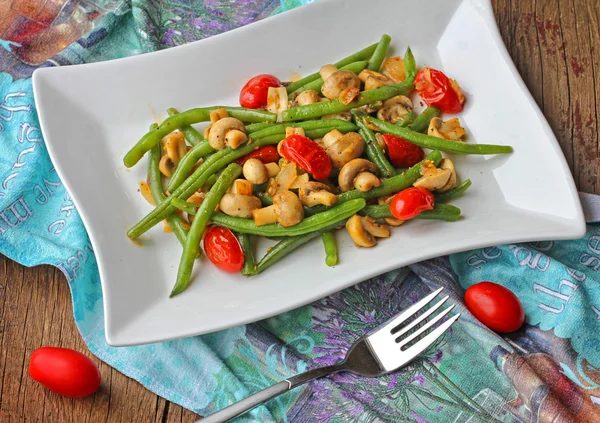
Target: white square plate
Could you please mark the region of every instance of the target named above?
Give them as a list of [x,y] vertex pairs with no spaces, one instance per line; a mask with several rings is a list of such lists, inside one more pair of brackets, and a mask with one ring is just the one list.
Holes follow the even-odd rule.
[[[501,41],[488,0],[434,0],[426,5],[414,0],[326,0],[208,39],[164,51],[102,63],[37,70],[32,79],[43,135],[58,173],[75,200],[95,249],[101,276],[105,307],[107,343],[118,346],[146,343],[206,333],[262,319],[302,305],[386,271],[432,257],[485,246],[521,241],[583,237],[585,225],[574,183],[554,135],[516,71]],[[204,260],[195,267],[194,281],[186,292],[170,300],[168,295],[174,282],[181,249],[173,234],[162,234],[162,223],[140,239],[143,247],[131,243],[124,233],[151,209],[138,191],[138,182],[146,179],[146,159],[130,171],[123,168],[122,157],[156,119],[164,118],[166,107],[183,109],[218,104],[236,105],[239,90],[250,76],[268,72],[285,79],[295,73],[306,74],[377,41],[384,32],[392,35],[393,54],[402,54],[409,43],[419,64],[439,68],[459,81],[468,99],[460,118],[468,129],[469,142],[513,145],[515,154],[498,156],[458,156],[454,159],[461,179],[471,178],[473,185],[464,197],[456,202],[465,216],[458,222],[415,221],[394,230],[393,236],[371,249],[356,249],[344,231],[339,231],[340,263],[335,269],[326,267],[320,241],[314,241],[260,275],[249,279],[224,273]]]

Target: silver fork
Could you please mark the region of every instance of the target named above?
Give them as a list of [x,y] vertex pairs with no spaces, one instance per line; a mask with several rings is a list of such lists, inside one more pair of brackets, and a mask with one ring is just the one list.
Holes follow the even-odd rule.
[[460,314],[455,315],[441,324],[408,348],[403,348],[429,330],[453,309],[454,305],[448,307],[434,317],[408,336],[402,337],[418,325],[422,323],[445,303],[449,296],[446,296],[402,328],[401,324],[421,310],[428,304],[444,289],[440,288],[383,324],[354,343],[341,363],[329,366],[314,369],[292,377],[254,394],[214,414],[195,423],[220,423],[228,421],[279,395],[314,379],[330,375],[337,372],[345,371],[368,377],[375,377],[385,375],[407,364],[434,343],[459,318]]

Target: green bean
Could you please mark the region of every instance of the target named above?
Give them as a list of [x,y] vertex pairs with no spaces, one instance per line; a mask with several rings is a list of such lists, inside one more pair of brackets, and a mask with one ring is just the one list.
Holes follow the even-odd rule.
[[[320,77],[315,80],[300,87],[288,95],[288,99],[292,100],[296,95],[304,91],[309,90],[313,90],[319,93],[321,92],[322,85],[324,84],[324,80]],[[340,70],[345,70],[350,71],[358,75],[359,73],[367,67],[368,61],[358,61],[342,67],[341,66]]]
[[[390,178],[383,180],[381,186],[373,188],[367,192],[363,192],[357,189],[345,192],[337,195],[337,204],[343,203],[347,201],[359,198],[370,199],[392,194],[398,192],[411,186],[415,181],[421,177],[421,168],[427,161],[431,161],[434,165],[438,165],[442,159],[441,152],[434,150],[420,162],[416,164],[401,174],[396,175]],[[310,208],[309,211],[305,210],[305,214],[310,215],[328,210],[327,206],[318,205]]]
[[408,48],[405,55],[405,65],[406,79],[400,83],[381,87],[361,92],[357,99],[346,105],[342,103],[338,98],[327,102],[322,102],[296,107],[283,111],[281,115],[283,121],[292,121],[305,120],[319,117],[330,114],[343,112],[381,100],[383,101],[395,96],[408,94],[414,87],[413,83],[416,72],[416,65],[410,48]]
[[170,199],[172,205],[178,209],[185,212],[190,215],[195,216],[196,214],[196,208],[197,206],[184,200],[174,197]]
[[247,277],[252,276],[255,270],[256,265],[252,246],[249,234],[236,233],[236,237],[244,254],[244,265],[241,271],[242,275]]
[[[454,222],[458,220],[462,211],[455,206],[444,204],[436,204],[432,210],[427,210],[420,213],[416,218],[428,220],[442,220],[450,222]],[[367,206],[357,213],[364,216],[369,216],[375,219],[390,218],[394,217],[391,212],[389,204],[385,204],[381,205],[373,205]]]
[[372,162],[376,164],[380,176],[387,178],[395,175],[395,170],[386,157],[383,150],[376,139],[374,134],[367,126],[360,117],[367,115],[357,111],[352,111],[354,117],[358,127],[360,128],[359,133],[363,138],[367,146],[367,155]]
[[285,133],[287,127],[301,128],[306,131],[326,128],[333,129],[337,129],[341,131],[349,132],[357,130],[357,126],[350,122],[340,119],[325,119],[321,120],[317,120],[304,122],[281,124],[273,125],[264,129],[250,133],[249,136],[253,139],[257,139],[276,134]]
[[309,232],[318,231],[335,223],[348,218],[356,213],[366,205],[365,200],[358,198],[335,206],[321,213],[316,214],[306,218],[296,225],[288,227],[283,227],[278,224],[269,224],[261,226],[256,226],[253,220],[249,219],[229,216],[222,213],[215,213],[211,219],[214,223],[240,233],[245,233],[270,237],[282,237],[302,235]]
[[373,54],[369,60],[368,69],[372,71],[379,71],[384,60],[386,56],[389,45],[391,41],[391,36],[384,34],[378,44]]
[[172,297],[180,293],[187,288],[191,280],[191,275],[195,259],[200,249],[200,243],[202,236],[211,216],[222,197],[233,182],[242,172],[242,167],[232,162],[223,172],[215,184],[207,194],[198,210],[190,228],[182,254],[178,270],[176,282],[170,295]]
[[[262,146],[275,144],[283,138],[283,136],[271,136],[256,141],[251,144],[247,144],[235,149],[227,148],[216,152],[205,160],[175,191],[171,193],[171,197],[176,197],[185,200],[208,181],[211,176],[228,165],[228,164]],[[163,201],[151,212],[129,230],[127,234],[131,239],[135,239],[175,211],[175,208],[170,201]]]
[[443,203],[454,200],[461,196],[471,185],[472,183],[470,179],[467,179],[457,186],[446,192],[442,193],[436,195],[436,202]]
[[395,123],[395,124],[399,126],[406,127],[410,125],[414,122],[416,115],[416,114],[412,111],[401,117],[399,121]]
[[[166,197],[163,191],[162,180],[162,176],[159,167],[161,152],[160,145],[156,145],[149,151],[148,177],[148,181],[151,195],[156,205],[164,201]],[[183,221],[177,214],[173,214],[167,217],[167,222],[183,247],[187,236],[187,232],[181,225]]]
[[325,232],[321,234],[322,241],[325,249],[326,257],[325,261],[327,266],[332,267],[338,264],[338,252],[333,231],[328,231],[330,232]]
[[274,204],[273,203],[272,196],[265,192],[257,192],[253,194],[258,197],[261,201],[262,205],[265,207],[269,206]]
[[433,149],[460,154],[504,154],[513,152],[512,147],[507,145],[475,144],[468,144],[463,142],[452,140],[448,140],[419,133],[407,128],[397,126],[372,117],[364,117],[366,121],[374,126],[380,131],[398,136],[414,144],[424,148]]
[[162,138],[175,130],[187,125],[209,120],[211,111],[222,108],[226,110],[229,116],[237,118],[245,122],[273,122],[278,118],[276,114],[264,111],[234,107],[213,106],[213,107],[191,109],[168,118],[164,121],[154,130],[147,133],[128,151],[123,160],[125,166],[129,168],[135,165],[152,146],[159,143]]
[[[369,46],[364,49],[349,56],[333,64],[338,68],[340,68],[349,64],[353,62],[359,61],[366,60],[370,59],[377,46],[377,43]],[[288,93],[293,92],[304,85],[313,81],[319,78],[320,76],[319,72],[317,72],[312,74],[291,83],[287,85],[286,89]]]
[[296,249],[313,239],[322,234],[333,230],[340,226],[344,226],[344,220],[342,220],[319,231],[310,232],[306,234],[297,236],[285,237],[269,250],[256,266],[252,275],[256,275],[261,273],[265,270],[270,267],[278,261],[282,259]]
[[[178,129],[183,133],[186,140],[193,146],[197,145],[199,143],[205,139],[203,137],[196,129],[189,125],[185,125]],[[178,110],[174,108],[169,108],[167,110],[168,116],[172,116],[180,113]]]
[[440,110],[434,107],[429,106],[414,120],[414,122],[407,127],[416,132],[425,132],[428,128],[431,119],[440,115]]
[[215,151],[206,140],[204,140],[197,144],[190,150],[183,157],[176,167],[170,180],[167,187],[167,191],[172,192],[184,181],[196,163],[203,157],[210,153]]
[[277,125],[278,124],[272,123],[255,123],[253,124],[245,125],[246,132],[249,134],[269,127]]
[[207,192],[216,182],[217,178],[217,174],[214,174],[210,176],[202,186],[201,189],[202,191]]

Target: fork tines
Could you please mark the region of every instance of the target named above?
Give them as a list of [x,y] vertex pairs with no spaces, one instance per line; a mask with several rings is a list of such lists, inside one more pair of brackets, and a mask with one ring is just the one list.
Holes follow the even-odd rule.
[[406,364],[430,346],[450,328],[459,317],[460,313],[452,317],[435,327],[440,322],[445,318],[454,307],[454,305],[449,306],[439,313],[434,314],[450,298],[446,296],[430,307],[426,308],[444,288],[439,288],[401,313],[384,324],[373,333],[367,337],[367,341],[372,351],[384,369],[388,371],[392,371]]

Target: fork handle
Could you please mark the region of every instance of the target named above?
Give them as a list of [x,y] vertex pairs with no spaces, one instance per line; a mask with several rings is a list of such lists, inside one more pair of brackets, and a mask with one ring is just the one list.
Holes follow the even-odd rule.
[[194,423],[221,423],[226,422],[283,393],[314,379],[329,375],[338,371],[343,370],[342,364],[317,368],[295,376],[271,386],[248,397]]

